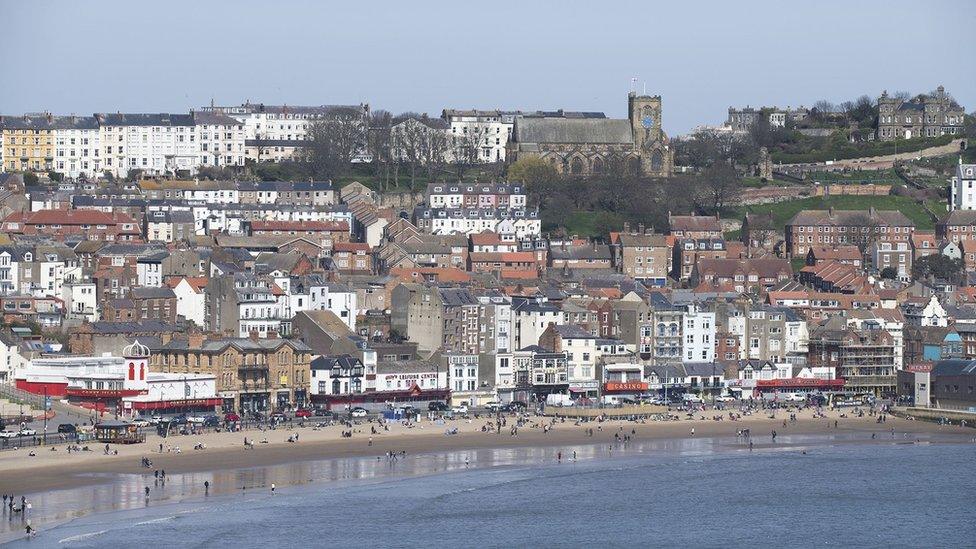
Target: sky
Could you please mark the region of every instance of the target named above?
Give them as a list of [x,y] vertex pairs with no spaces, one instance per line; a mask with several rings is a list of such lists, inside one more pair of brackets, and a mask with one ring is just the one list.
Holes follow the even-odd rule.
[[875,97],[884,89],[924,93],[942,84],[968,111],[976,110],[976,46],[970,30],[976,28],[975,0],[643,1],[370,1],[229,0],[85,1],[0,0],[0,21],[4,22],[0,53],[0,114],[48,111],[58,114],[90,114],[94,112],[183,112],[212,103],[228,106],[246,101],[298,105],[369,103],[372,109],[439,113],[445,108],[555,109],[601,111],[612,117],[626,117],[626,96],[637,77],[636,91],[662,95],[664,128],[673,135],[725,120],[729,106],[809,106],[821,98],[837,103],[865,94]]

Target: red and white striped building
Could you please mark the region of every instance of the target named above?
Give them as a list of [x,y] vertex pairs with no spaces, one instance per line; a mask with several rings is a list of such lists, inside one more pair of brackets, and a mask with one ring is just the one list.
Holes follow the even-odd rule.
[[83,356],[35,359],[27,366],[17,371],[14,377],[16,387],[32,393],[66,400],[71,404],[102,412],[127,417],[149,416],[154,413],[211,412],[222,402],[215,392],[215,376],[208,374],[154,373],[149,370],[149,349],[136,341],[123,349],[123,357],[106,356],[102,357]]

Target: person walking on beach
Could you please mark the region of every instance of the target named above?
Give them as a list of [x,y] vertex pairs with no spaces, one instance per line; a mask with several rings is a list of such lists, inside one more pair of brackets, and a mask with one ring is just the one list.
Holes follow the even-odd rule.
[[771,434],[772,436],[772,441],[775,442],[777,435],[776,431],[774,429]]
[[561,463],[561,460],[562,454],[560,450],[558,453],[557,451],[557,462]]
[[693,426],[691,429],[691,436],[694,437],[695,435],[695,429]]
[[208,494],[209,492],[209,488],[210,484],[209,481],[205,481],[204,483],[205,489],[205,494]]
[[276,489],[275,483],[272,483],[271,486],[271,493],[274,494]]
[[145,498],[148,500],[150,493],[150,488],[147,486],[145,486],[144,490],[145,494]]

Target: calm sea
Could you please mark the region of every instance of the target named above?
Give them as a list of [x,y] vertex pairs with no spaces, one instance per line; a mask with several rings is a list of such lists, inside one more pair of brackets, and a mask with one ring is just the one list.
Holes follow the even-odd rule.
[[[88,516],[43,530],[33,539],[13,543],[23,547],[424,547],[576,547],[580,546],[731,547],[976,547],[976,444],[815,444],[749,453],[704,440],[663,442],[607,452],[606,447],[578,447],[578,462],[572,462],[572,449],[563,450],[563,463],[556,463],[555,449],[487,450],[411,458],[392,465],[385,460],[341,464],[292,466],[290,470],[260,469],[242,473],[233,481],[252,484],[248,491],[231,491]],[[309,484],[281,486],[271,495],[268,480],[285,481],[288,474],[294,481],[308,475]],[[170,480],[197,483],[200,477]]]

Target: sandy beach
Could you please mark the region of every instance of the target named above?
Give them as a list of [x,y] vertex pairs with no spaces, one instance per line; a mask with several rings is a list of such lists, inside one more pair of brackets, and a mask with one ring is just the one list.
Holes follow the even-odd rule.
[[[870,416],[841,418],[839,412],[828,411],[825,418],[814,418],[812,410],[800,411],[796,421],[787,421],[790,412],[779,410],[774,420],[759,412],[736,421],[710,419],[719,412],[707,411],[693,419],[656,422],[611,421],[576,424],[569,420],[558,422],[546,433],[542,427],[550,418],[534,417],[512,437],[510,430],[516,418],[507,416],[508,425],[498,433],[481,431],[490,418],[423,422],[410,426],[390,422],[388,432],[374,423],[364,422],[354,425],[352,438],[341,437],[341,432],[349,428],[340,425],[318,428],[310,424],[272,430],[210,433],[199,435],[173,436],[166,439],[151,435],[145,444],[112,447],[118,454],[104,455],[104,445],[89,443],[92,452],[67,453],[64,447],[34,449],[36,456],[30,456],[27,448],[0,453],[0,493],[20,495],[69,488],[110,481],[111,474],[144,474],[148,470],[139,463],[143,457],[151,458],[154,469],[166,470],[166,474],[248,468],[322,459],[380,456],[389,451],[405,451],[411,455],[471,449],[568,446],[614,442],[614,433],[631,435],[636,440],[700,437],[735,437],[737,430],[749,429],[756,447],[773,443],[770,433],[775,429],[779,435],[846,433],[863,434],[864,443],[872,442],[872,432],[881,440],[890,440],[892,429],[900,439],[935,433],[957,437],[961,441],[976,433],[970,429],[902,419],[891,416],[882,425]],[[244,449],[244,437],[254,442],[253,449]],[[446,435],[446,430],[457,428],[457,435]],[[201,450],[192,449],[199,442],[207,447]],[[298,442],[288,442],[289,437],[298,434]],[[377,426],[378,434],[371,435],[371,426]]]

